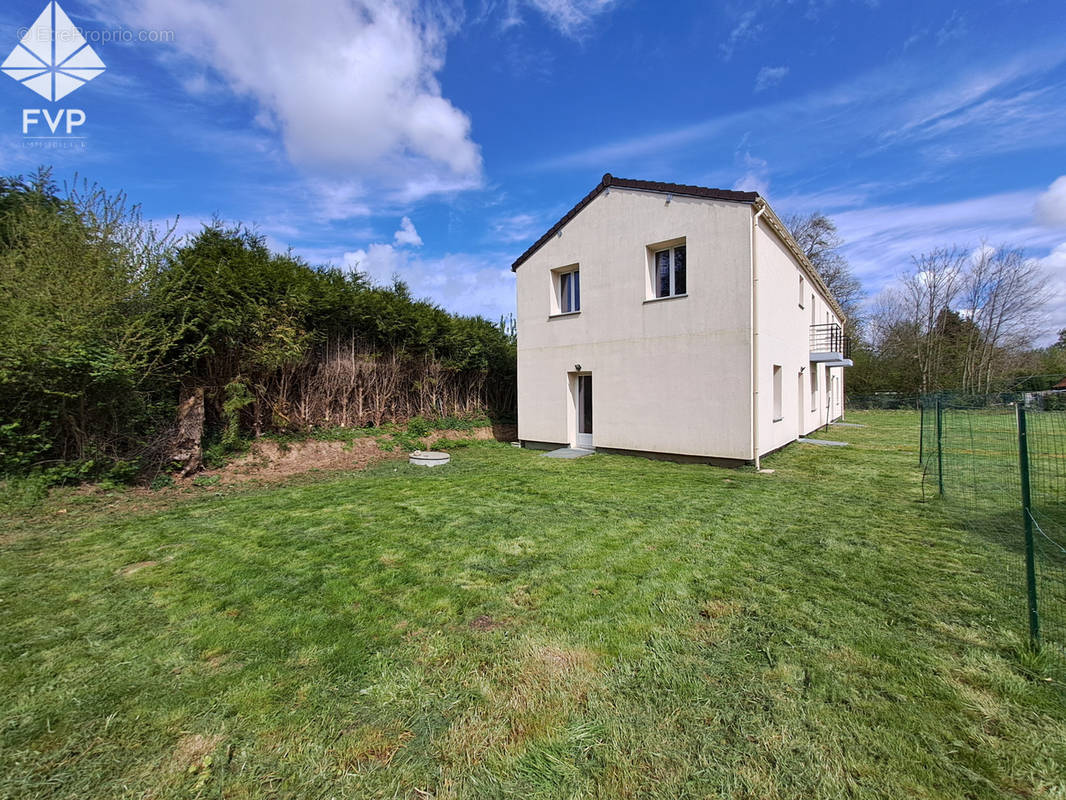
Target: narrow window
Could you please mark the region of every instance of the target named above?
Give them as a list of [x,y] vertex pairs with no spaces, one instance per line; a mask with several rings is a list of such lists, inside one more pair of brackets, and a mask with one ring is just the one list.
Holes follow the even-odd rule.
[[674,248],[674,294],[685,294],[687,290],[686,269],[686,250],[685,246],[679,246]]
[[656,253],[657,297],[666,297],[672,294],[670,287],[670,262],[671,250],[664,250]]
[[816,317],[815,298],[813,292],[810,297],[811,317],[811,325],[816,325]]
[[782,420],[782,369],[780,365],[773,365],[773,420],[776,422]]
[[806,291],[805,286],[805,282],[804,278],[801,274],[799,277],[799,297],[798,301],[800,309],[804,308],[804,302]]
[[817,401],[819,380],[818,382],[818,367],[814,364],[810,364],[810,396],[811,410],[812,412],[817,411],[818,405]]
[[686,248],[684,244],[654,252],[654,271],[653,280],[656,298],[687,294]]
[[580,310],[580,279],[578,270],[557,273],[558,301],[559,313],[572,313]]

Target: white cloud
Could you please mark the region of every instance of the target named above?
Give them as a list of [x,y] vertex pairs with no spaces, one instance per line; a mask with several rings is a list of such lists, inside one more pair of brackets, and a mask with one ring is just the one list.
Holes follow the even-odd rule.
[[725,41],[719,45],[720,52],[724,60],[730,60],[738,46],[743,43],[755,39],[761,33],[763,26],[756,21],[761,11],[759,7],[749,9],[742,13]]
[[1054,248],[1061,240],[1061,235],[1035,225],[1032,220],[1033,192],[1010,192],[940,204],[879,206],[835,213],[833,218],[845,243],[845,253],[871,296],[891,282],[907,268],[912,257],[942,246],[976,247],[983,241],[992,246],[1004,244],[1023,247],[1030,251]]
[[1038,77],[1058,68],[1066,59],[1066,52],[1060,47],[1034,45],[1023,57],[989,58],[979,67],[962,71],[935,70],[932,61],[894,62],[850,78],[837,85],[715,117],[682,127],[654,129],[630,138],[611,141],[535,163],[531,169],[586,168],[636,171],[652,160],[669,153],[669,163],[691,162],[715,149],[730,146],[745,135],[776,159],[785,157],[796,172],[810,162],[828,162],[835,171],[844,152],[863,157],[892,148],[921,145],[920,159],[937,168],[950,158],[971,158],[1029,148],[1057,146],[1066,134],[1066,115],[1056,113],[1066,99],[1066,88],[1056,82],[1041,90],[1025,89]]
[[401,221],[401,228],[394,233],[394,243],[398,246],[407,245],[417,247],[421,246],[423,242],[409,217],[404,216]]
[[520,213],[500,218],[491,223],[493,238],[497,241],[505,243],[526,242],[530,244],[544,232],[548,227],[540,216],[528,213]]
[[[358,192],[379,186],[406,200],[480,185],[482,162],[468,116],[444,97],[437,76],[444,64],[446,23],[419,7],[413,0],[301,0],[183,0],[128,0],[117,12],[130,23],[144,28],[174,30],[174,43],[192,76],[208,67],[232,94],[252,99],[258,107],[260,125],[277,129],[291,161],[313,174]],[[195,91],[200,85],[194,76],[189,87]]]
[[750,152],[737,153],[737,162],[745,171],[741,177],[734,182],[732,189],[740,191],[754,191],[767,198],[769,192],[769,185],[768,164],[766,160],[752,156]]
[[342,264],[346,269],[357,271],[365,275],[374,283],[380,285],[390,285],[394,279],[400,277],[400,266],[405,259],[403,254],[392,245],[385,243],[375,243],[369,245],[364,249],[343,253]]
[[789,71],[789,67],[785,66],[774,67],[764,66],[759,71],[756,77],[754,91],[757,93],[777,85],[786,77]]
[[492,320],[514,311],[515,303],[514,277],[509,268],[510,258],[500,253],[480,254],[455,253],[436,258],[424,258],[408,250],[399,249],[390,244],[378,243],[343,255],[341,262],[345,268],[363,272],[377,285],[390,285],[396,277],[407,283],[414,297],[428,299],[454,313],[483,316]]
[[[578,38],[587,31],[589,26],[596,17],[612,9],[618,0],[522,0],[545,17],[550,24],[563,34],[572,38]],[[501,24],[504,29],[521,24],[523,20],[520,8],[520,0],[510,0],[505,7],[505,15]]]
[[953,40],[962,38],[968,33],[968,26],[964,15],[956,8],[948,19],[936,34],[937,44],[942,45]]
[[1049,281],[1049,287],[1052,293],[1052,299],[1049,305],[1049,324],[1047,332],[1037,341],[1040,346],[1047,346],[1055,341],[1057,332],[1066,328],[1066,242],[1059,244],[1046,257],[1036,260],[1044,269]]
[[1037,220],[1040,224],[1051,227],[1066,227],[1066,175],[1062,175],[1052,182],[1048,189],[1037,198],[1034,207],[1034,213]]

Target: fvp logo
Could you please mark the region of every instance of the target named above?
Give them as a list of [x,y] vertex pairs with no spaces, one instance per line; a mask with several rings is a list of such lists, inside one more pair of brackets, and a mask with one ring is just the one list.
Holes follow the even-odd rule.
[[[105,65],[57,2],[49,2],[32,26],[27,31],[0,67],[1,71],[50,102],[55,103],[104,72]],[[54,135],[65,115],[67,134],[85,121],[84,111],[77,109],[60,109],[53,115],[40,109],[23,109],[23,133],[28,134],[30,126],[39,124],[42,113]]]
[[106,69],[104,64],[57,2],[50,2],[0,67],[3,72],[49,101],[56,102],[99,75]]

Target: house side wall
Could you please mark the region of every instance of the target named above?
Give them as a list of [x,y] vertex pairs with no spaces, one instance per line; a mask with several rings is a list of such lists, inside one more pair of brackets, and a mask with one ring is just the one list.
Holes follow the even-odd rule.
[[[765,223],[760,223],[756,236],[756,252],[758,276],[757,320],[759,387],[759,449],[761,454],[772,451],[824,425],[826,420],[841,417],[843,410],[843,367],[827,369],[824,364],[810,362],[809,330],[812,324],[843,323],[822,293],[805,277],[802,304],[800,294],[800,278],[803,274],[794,255]],[[775,409],[774,365],[780,367],[780,412]],[[811,393],[811,372],[816,376],[817,391]]]
[[[682,197],[613,188],[598,197],[517,269],[519,438],[527,442],[573,443],[574,421],[572,376],[576,365],[593,376],[594,446],[602,448],[746,460],[754,457],[751,436],[750,205]],[[687,297],[648,301],[648,245],[685,238],[687,254]],[[553,289],[551,271],[577,264],[581,275],[581,312],[576,315],[550,318]]]

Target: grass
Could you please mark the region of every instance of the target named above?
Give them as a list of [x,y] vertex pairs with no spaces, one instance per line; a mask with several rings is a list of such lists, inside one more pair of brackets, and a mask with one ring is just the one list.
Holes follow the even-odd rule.
[[1066,797],[1066,687],[1044,676],[1042,659],[1024,650],[1024,616],[1002,589],[1010,553],[965,527],[922,487],[917,461],[917,414],[866,411],[848,417],[869,427],[833,429],[848,449],[794,445],[764,461],[772,475],[603,455],[566,462],[490,442],[457,449],[449,467],[428,470],[390,462],[368,471],[266,490],[212,491],[140,511],[117,495],[106,502],[60,493],[35,510],[10,517],[0,548],[0,797],[818,798]]
[[[925,461],[929,486],[943,485],[946,506],[959,515],[959,523],[1011,553],[1013,570],[1005,571],[1005,592],[1014,591],[1020,603],[1024,603],[1024,536],[1018,426],[1015,407],[1013,403],[981,408],[945,408],[941,417],[940,453],[937,449],[936,417],[931,408],[925,412]],[[1026,413],[1031,518],[1033,526],[1036,585],[1041,632],[1046,645],[1066,657],[1066,411],[1028,409]]]

